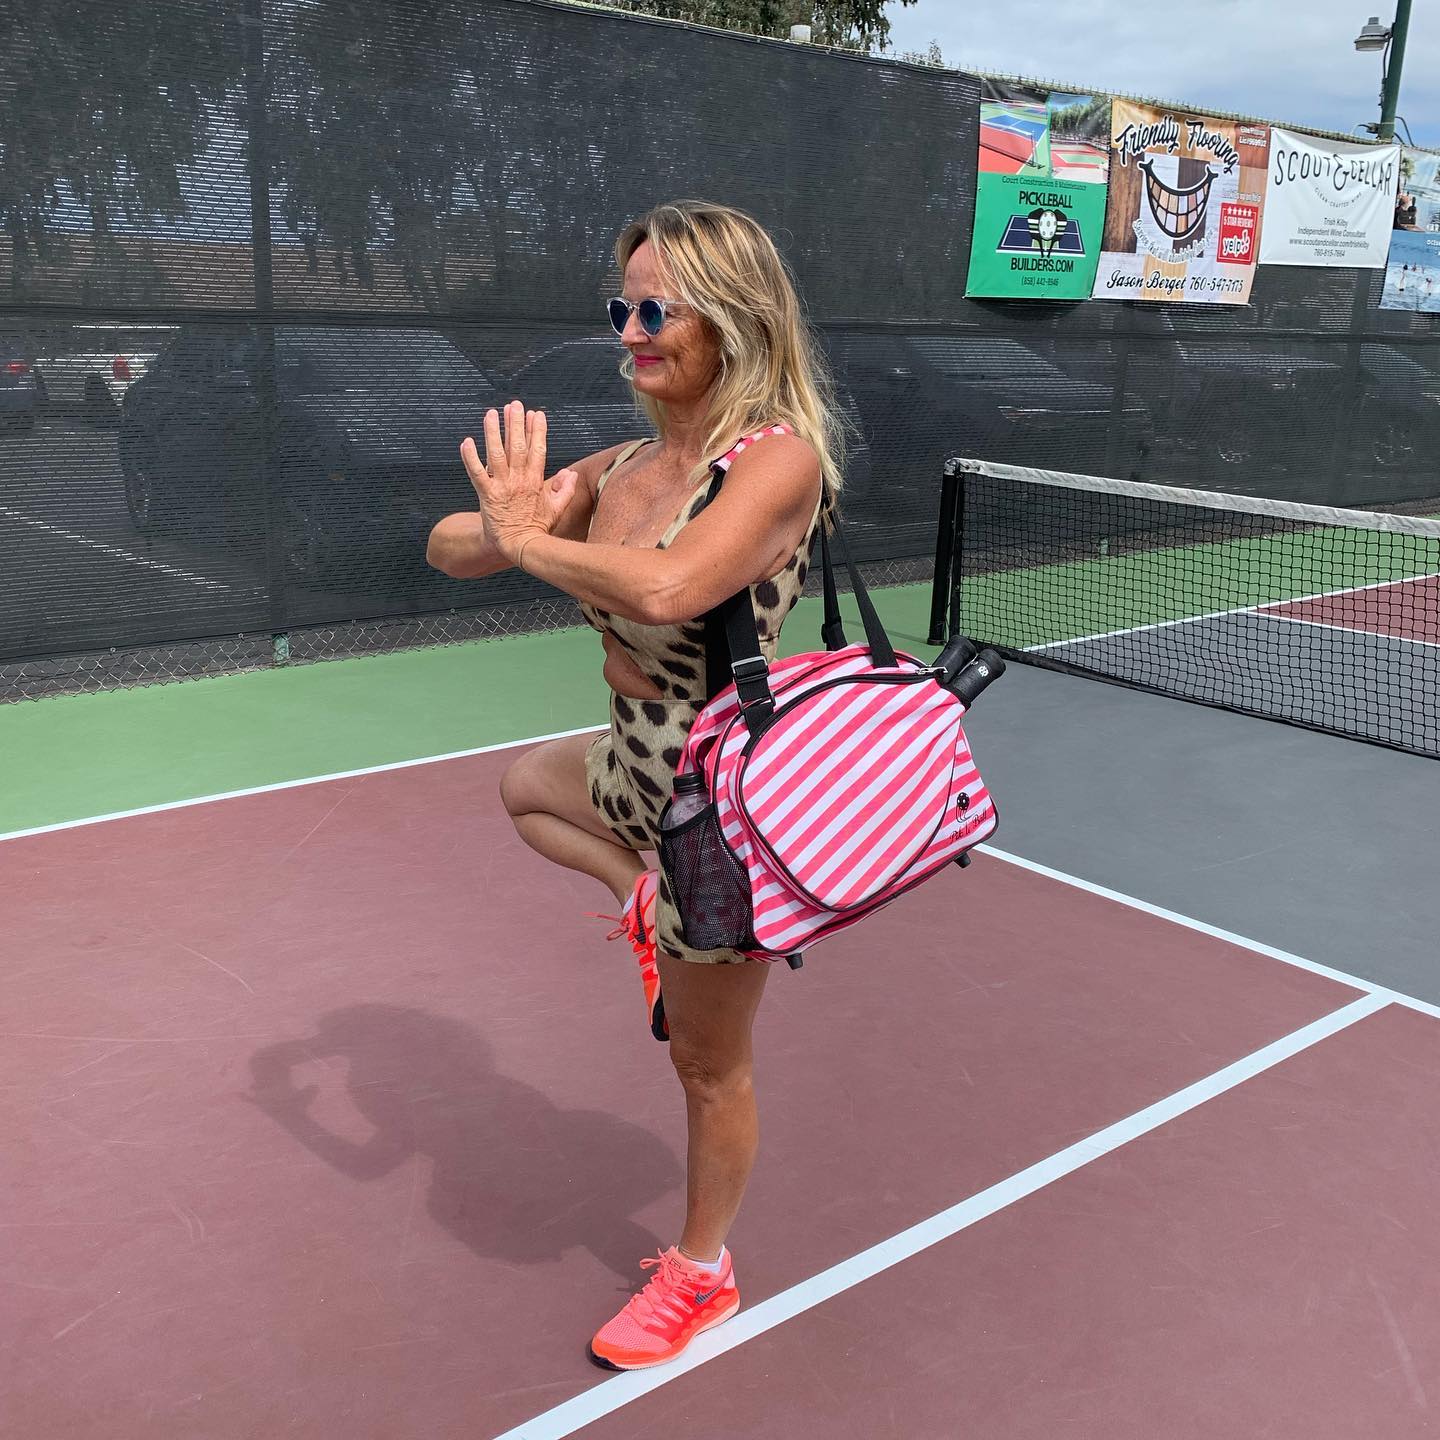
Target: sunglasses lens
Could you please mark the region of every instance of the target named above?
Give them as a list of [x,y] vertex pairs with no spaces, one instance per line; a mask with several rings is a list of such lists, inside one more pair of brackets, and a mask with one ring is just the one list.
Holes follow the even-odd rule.
[[617,335],[623,334],[629,317],[629,307],[623,299],[615,298],[608,302],[608,313],[610,322]]
[[638,304],[637,313],[642,327],[650,337],[657,336],[665,322],[665,311],[659,300],[647,299]]

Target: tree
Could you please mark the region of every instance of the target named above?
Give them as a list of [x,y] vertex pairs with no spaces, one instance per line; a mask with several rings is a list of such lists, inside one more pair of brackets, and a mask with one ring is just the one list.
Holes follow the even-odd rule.
[[1110,100],[1108,96],[1093,96],[1082,99],[1071,105],[1054,109],[1050,115],[1051,134],[1062,139],[1108,143],[1110,122]]
[[269,0],[266,79],[270,133],[269,157],[278,214],[306,248],[312,275],[325,263],[344,284],[375,289],[378,258],[395,265],[409,294],[433,314],[480,308],[492,319],[532,317],[537,295],[558,306],[595,304],[594,296],[609,265],[615,218],[606,203],[624,157],[633,151],[633,104],[594,104],[593,75],[581,67],[550,64],[537,49],[534,16],[502,7],[473,7],[461,16],[417,5],[377,7],[373,0]]
[[613,8],[776,38],[787,38],[792,24],[810,23],[814,43],[873,53],[886,48],[891,28],[886,12],[888,4],[913,5],[917,0],[600,0]]
[[24,295],[33,262],[65,251],[65,233],[79,233],[78,216],[88,219],[93,260],[81,283],[81,299],[117,299],[133,266],[116,236],[118,231],[137,231],[157,220],[180,221],[190,212],[180,177],[204,152],[213,128],[213,114],[239,70],[232,31],[222,20],[195,7],[115,4],[107,0],[0,0],[0,224],[11,245],[13,295]]
[[926,51],[907,51],[898,53],[895,58],[905,62],[937,68],[945,68],[946,64],[939,42],[932,38]]
[[456,228],[465,226],[464,188],[468,154],[484,151],[476,136],[478,109],[455,102],[457,76],[448,56],[447,17],[416,10],[405,14],[407,44],[398,44],[378,24],[384,18],[368,0],[322,0],[310,5],[281,0],[270,8],[267,73],[270,120],[270,161],[285,224],[302,236],[315,274],[322,245],[341,281],[373,289],[375,249],[392,248],[413,293],[429,308],[444,309],[450,301],[447,263]]

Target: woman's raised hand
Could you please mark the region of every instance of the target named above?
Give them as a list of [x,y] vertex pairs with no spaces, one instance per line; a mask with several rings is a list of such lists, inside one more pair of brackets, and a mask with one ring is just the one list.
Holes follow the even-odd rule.
[[527,411],[519,400],[507,404],[503,417],[494,409],[487,411],[484,423],[485,459],[482,464],[473,437],[465,437],[460,455],[478,499],[486,528],[503,555],[514,564],[525,541],[553,531],[570,503],[578,479],[576,472],[566,468],[549,479],[545,477],[547,423],[543,411]]

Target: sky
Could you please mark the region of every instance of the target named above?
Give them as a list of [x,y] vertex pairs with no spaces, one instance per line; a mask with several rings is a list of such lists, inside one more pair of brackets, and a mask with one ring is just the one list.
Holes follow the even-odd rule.
[[[948,66],[1040,77],[1069,88],[1130,93],[1344,132],[1379,117],[1381,55],[1354,51],[1353,40],[1374,9],[1385,26],[1393,20],[1395,0],[1212,0],[1190,5],[1115,0],[920,0],[912,7],[889,9],[895,51],[923,51],[935,39]],[[1440,6],[1420,2],[1413,9],[1398,108],[1417,144],[1440,146]]]

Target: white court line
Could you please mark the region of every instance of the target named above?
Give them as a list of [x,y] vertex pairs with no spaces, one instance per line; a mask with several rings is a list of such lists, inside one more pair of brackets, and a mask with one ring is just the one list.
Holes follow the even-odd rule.
[[[1440,1006],[1249,938],[982,843],[975,849],[1008,863],[1297,968],[1317,974],[1394,1003],[1440,1019]],[[575,735],[599,733],[605,726],[591,726],[452,752],[280,782],[1,833],[0,843],[46,834],[245,797],[399,770],[531,745]]]
[[[556,1440],[842,1291],[996,1212],[1363,1018],[1393,1003],[1440,1019],[1440,1007],[1433,1004],[993,847],[977,847],[993,858],[1361,991],[1363,997],[1298,1031],[903,1232],[744,1312],[716,1331],[699,1338],[682,1359],[658,1370],[620,1375],[506,1433],[497,1440]],[[2,841],[292,788],[424,765],[599,731],[597,726],[262,786],[76,820],[0,835]]]
[[1345,625],[1318,621],[1302,617],[1256,611],[1258,618],[1342,633],[1365,635],[1373,638],[1440,649],[1440,642],[1405,636],[1395,635],[1388,632],[1373,630],[1361,626]]
[[913,1226],[740,1313],[734,1319],[698,1338],[679,1360],[654,1369],[620,1374],[497,1436],[494,1440],[559,1440],[830,1299],[1025,1198],[1253,1078],[1388,1006],[1386,998],[1372,993],[1349,1004]]
[[1141,633],[1235,615],[1259,615],[1263,618],[1278,618],[1262,614],[1267,608],[1305,603],[1313,601],[1440,578],[1440,573],[1429,573],[1395,580],[1376,582],[1363,586],[1353,586],[1286,599],[1253,603],[1198,615],[1189,615],[1169,620],[1110,630],[1089,635],[1024,647],[1025,653],[1036,653],[1055,648]]
[[589,733],[595,733],[607,727],[592,726],[440,754],[262,785],[77,819],[8,832],[0,833],[0,843],[92,825],[273,792],[432,764]]
[[1004,862],[1235,946],[1348,986],[1391,1003],[1423,1013],[1433,1018],[1440,1018],[1440,1006],[1349,973],[1307,959],[1296,954],[1241,935],[1014,854],[981,844],[977,849]]
[[227,591],[234,587],[188,571],[140,556],[122,548],[107,544],[37,519],[0,504],[0,515],[17,522],[87,547],[136,565],[160,571],[166,574],[212,590]]

